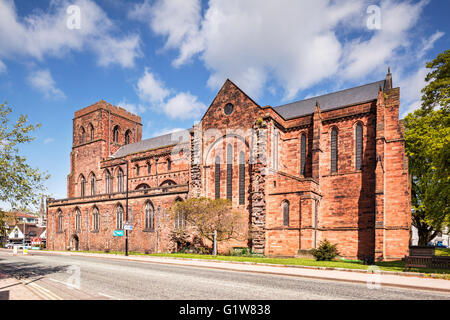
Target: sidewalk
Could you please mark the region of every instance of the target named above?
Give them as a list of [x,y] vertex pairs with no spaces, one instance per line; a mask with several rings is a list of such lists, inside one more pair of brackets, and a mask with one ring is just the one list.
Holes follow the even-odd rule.
[[292,266],[238,262],[218,261],[195,259],[143,256],[128,256],[109,254],[68,252],[36,251],[31,254],[64,255],[123,260],[175,265],[218,269],[232,271],[271,274],[309,278],[315,279],[339,281],[355,283],[366,284],[371,288],[377,288],[378,286],[397,287],[411,289],[427,290],[450,293],[450,282],[449,280],[400,275],[394,273],[379,272],[375,270],[373,273],[361,270],[337,270],[315,269],[298,266]]
[[18,280],[4,273],[0,273],[0,300],[42,300],[42,298],[35,293],[28,287]]

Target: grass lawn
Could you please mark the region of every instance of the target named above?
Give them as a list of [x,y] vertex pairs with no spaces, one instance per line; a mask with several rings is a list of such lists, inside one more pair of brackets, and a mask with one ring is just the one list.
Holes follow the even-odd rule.
[[435,251],[435,255],[438,256],[450,256],[450,248],[436,248]]
[[[200,254],[178,253],[164,253],[146,254],[138,252],[129,252],[129,255],[136,255],[160,257],[166,257],[192,259],[218,260],[225,261],[247,262],[290,265],[321,267],[357,269],[366,270],[371,266],[364,265],[362,261],[356,260],[337,259],[333,261],[316,261],[315,259],[301,258],[281,258],[259,257],[232,256],[218,255],[217,256]],[[380,270],[389,271],[404,272],[405,270],[403,261],[386,261],[384,262],[376,262],[376,266],[380,267]],[[442,269],[411,268],[408,272],[418,272],[428,274],[441,274],[443,278],[450,280],[450,270]],[[450,249],[436,249],[436,255],[450,255]],[[109,254],[125,255],[123,251],[110,251]],[[96,253],[106,253],[103,251],[77,251],[75,252]]]

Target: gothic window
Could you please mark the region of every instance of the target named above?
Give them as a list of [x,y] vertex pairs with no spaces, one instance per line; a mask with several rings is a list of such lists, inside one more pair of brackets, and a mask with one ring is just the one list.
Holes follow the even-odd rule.
[[93,230],[98,232],[99,228],[100,217],[98,209],[95,207],[93,211]]
[[80,230],[81,232],[81,213],[79,209],[76,209],[75,218],[75,230],[79,232]]
[[282,204],[283,222],[283,226],[289,226],[289,202],[286,200],[284,200]]
[[232,177],[233,173],[232,171],[233,153],[233,149],[231,144],[227,144],[227,169],[226,188],[226,195],[227,199],[232,200]]
[[149,189],[150,187],[148,184],[144,183],[140,184],[136,187],[135,191],[136,190],[138,190]]
[[155,218],[154,213],[154,209],[153,205],[149,202],[147,202],[145,206],[145,218],[144,224],[145,230],[154,231],[154,222]]
[[362,162],[363,142],[363,129],[361,124],[359,122],[356,126],[356,142],[355,144],[356,148],[355,152],[356,156],[356,169],[359,170],[362,168]]
[[337,172],[338,152],[338,133],[336,128],[333,128],[331,132],[331,173],[335,173]]
[[274,170],[278,170],[279,151],[279,134],[277,130],[275,128],[274,131],[272,145],[272,165]]
[[[184,214],[180,212],[177,212],[175,216],[175,223],[174,225],[175,229],[184,229],[186,224],[186,218]],[[178,197],[175,201],[175,202],[179,202],[183,200],[179,198]]]
[[94,140],[94,128],[92,124],[89,125],[90,133],[90,139],[91,141]]
[[57,224],[58,226],[58,232],[63,232],[63,216],[61,211],[59,211]]
[[130,144],[131,131],[129,130],[127,130],[125,134],[125,144]]
[[171,160],[169,157],[167,160],[167,170],[170,171],[171,169]]
[[216,199],[220,198],[220,158],[218,155],[215,159],[215,197]]
[[111,193],[112,189],[112,177],[109,171],[110,170],[106,170],[105,174],[106,190],[105,190],[107,194]]
[[147,173],[150,174],[151,174],[151,164],[149,163],[147,163]]
[[113,130],[113,140],[115,143],[119,143],[119,126],[115,126]]
[[85,142],[85,133],[86,135],[84,127],[81,128],[80,137],[80,142],[81,144]]
[[117,175],[118,191],[119,192],[124,192],[124,174],[121,168],[120,167]]
[[92,174],[91,179],[91,195],[95,195],[96,193],[96,178],[94,174]]
[[300,157],[301,160],[300,165],[300,175],[305,175],[306,159],[306,135],[304,134],[301,135],[300,154],[301,152]]
[[85,189],[86,181],[83,175],[81,175],[80,184],[80,196],[83,197],[85,196]]
[[239,157],[239,203],[240,205],[245,204],[245,153],[241,150]]
[[138,165],[136,165],[136,175],[139,176],[140,174],[140,166]]
[[116,228],[117,230],[121,230],[123,229],[124,211],[122,206],[120,205],[118,205],[116,211]]

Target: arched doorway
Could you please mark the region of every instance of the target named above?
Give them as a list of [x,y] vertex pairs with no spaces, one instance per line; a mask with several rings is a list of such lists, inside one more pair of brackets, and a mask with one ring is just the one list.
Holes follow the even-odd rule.
[[73,234],[71,238],[70,245],[70,249],[74,251],[78,251],[79,249],[79,239],[77,235],[75,234]]

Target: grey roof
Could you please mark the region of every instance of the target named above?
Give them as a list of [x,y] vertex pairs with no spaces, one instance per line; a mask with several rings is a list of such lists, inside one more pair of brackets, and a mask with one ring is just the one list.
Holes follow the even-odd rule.
[[329,110],[337,108],[378,99],[377,98],[380,85],[383,90],[385,81],[384,80],[352,88],[323,95],[275,107],[274,109],[285,119],[289,119],[305,115],[314,113],[315,109],[316,101],[318,102],[322,111]]
[[190,136],[189,132],[193,129],[189,129],[185,130],[182,130],[148,139],[142,140],[142,141],[126,145],[123,146],[117,150],[117,152],[112,155],[113,158],[117,158],[125,156],[131,154],[148,150],[159,148],[164,146],[173,145],[182,142],[187,142],[190,140]]

